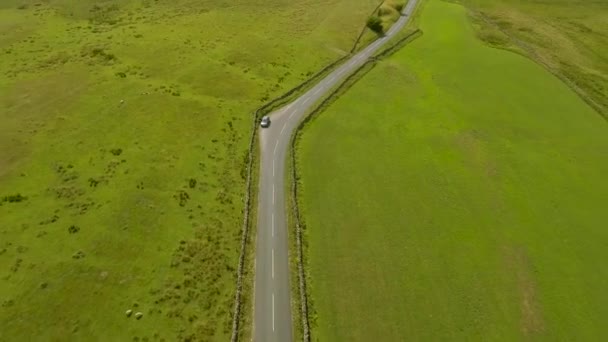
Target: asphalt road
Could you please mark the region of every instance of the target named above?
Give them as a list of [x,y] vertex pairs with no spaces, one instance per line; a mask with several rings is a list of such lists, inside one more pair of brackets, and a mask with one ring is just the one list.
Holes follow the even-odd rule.
[[288,245],[285,186],[285,175],[286,157],[292,133],[302,118],[310,111],[311,107],[341,81],[359,67],[403,27],[408,21],[418,0],[411,0],[403,10],[402,16],[389,30],[385,35],[355,55],[292,103],[272,113],[270,127],[260,129],[261,157],[258,206],[257,236],[255,264],[254,305],[254,342],[293,341],[288,254]]

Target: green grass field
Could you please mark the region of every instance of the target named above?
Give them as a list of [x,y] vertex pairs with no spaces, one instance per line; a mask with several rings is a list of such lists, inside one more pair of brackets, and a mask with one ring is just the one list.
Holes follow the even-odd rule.
[[[49,0],[0,0],[0,341],[66,341],[227,340],[230,333],[242,218],[243,170],[252,110],[283,92],[348,51],[377,0],[258,1],[120,0],[103,1]],[[364,43],[374,38],[371,32],[363,37]],[[143,312],[143,318],[136,320],[135,312]],[[130,318],[125,310],[134,310]]]
[[420,26],[425,34],[377,66],[306,127],[298,144],[298,166],[302,184],[300,202],[305,221],[310,294],[313,310],[313,339],[321,341],[432,341],[463,340],[598,341],[608,338],[605,322],[608,315],[608,271],[602,262],[608,258],[608,213],[604,207],[608,200],[608,123],[556,77],[524,56],[489,47],[477,38],[463,6],[436,0],[430,0],[423,5]]
[[480,38],[492,45],[517,51],[531,58],[567,81],[574,90],[608,119],[608,54],[608,2],[588,0],[555,0],[551,1],[531,0],[459,0],[468,8],[477,28],[477,33]]

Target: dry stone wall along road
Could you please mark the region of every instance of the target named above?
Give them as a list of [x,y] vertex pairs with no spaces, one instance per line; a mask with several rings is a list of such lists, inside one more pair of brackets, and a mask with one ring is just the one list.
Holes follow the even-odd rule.
[[342,80],[356,70],[382,46],[406,25],[418,1],[410,0],[402,11],[402,15],[386,34],[355,55],[296,100],[271,114],[271,126],[260,130],[261,157],[258,199],[254,292],[254,318],[253,337],[256,342],[286,342],[293,340],[292,327],[288,248],[288,239],[285,188],[285,175],[286,157],[292,134],[300,121],[317,101],[327,94]]

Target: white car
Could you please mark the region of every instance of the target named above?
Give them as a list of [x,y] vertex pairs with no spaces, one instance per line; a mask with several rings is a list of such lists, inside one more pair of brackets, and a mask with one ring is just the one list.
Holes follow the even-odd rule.
[[270,120],[269,116],[263,116],[261,120],[261,126],[262,128],[266,128],[270,126]]

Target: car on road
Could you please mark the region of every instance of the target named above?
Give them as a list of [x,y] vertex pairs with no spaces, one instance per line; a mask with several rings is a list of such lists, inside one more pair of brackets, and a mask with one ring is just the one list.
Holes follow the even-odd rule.
[[266,128],[270,126],[270,120],[269,116],[263,116],[261,120],[261,124],[260,124],[262,128]]

